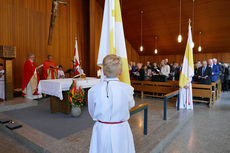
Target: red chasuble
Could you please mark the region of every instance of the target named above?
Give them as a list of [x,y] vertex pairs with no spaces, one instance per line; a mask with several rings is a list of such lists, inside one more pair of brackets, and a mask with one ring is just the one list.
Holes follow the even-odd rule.
[[52,79],[57,79],[58,73],[58,71],[56,67],[56,64],[53,62],[47,60],[43,63],[42,74],[42,78],[43,80]]
[[26,60],[26,62],[24,64],[23,76],[22,83],[22,95],[25,96],[26,94],[26,88],[29,82],[31,83],[32,94],[34,95],[38,95],[37,91],[37,87],[39,82],[39,77],[38,73],[36,69],[36,65],[29,60]]

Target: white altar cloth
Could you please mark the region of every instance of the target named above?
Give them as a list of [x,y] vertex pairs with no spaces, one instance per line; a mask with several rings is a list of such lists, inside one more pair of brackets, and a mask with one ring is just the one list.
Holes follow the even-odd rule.
[[[49,95],[58,97],[61,100],[63,100],[63,96],[62,92],[64,91],[68,91],[72,83],[73,78],[67,78],[65,79],[44,80],[40,80],[38,87],[38,93],[41,94],[41,93]],[[83,88],[89,88],[100,82],[100,79],[95,78],[91,77],[87,77],[85,78],[81,78],[73,79],[77,81],[77,84]]]

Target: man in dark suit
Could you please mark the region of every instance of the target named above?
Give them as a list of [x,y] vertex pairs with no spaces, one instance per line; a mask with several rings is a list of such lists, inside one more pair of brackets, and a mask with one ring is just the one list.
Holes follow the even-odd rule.
[[207,64],[207,61],[203,61],[202,63],[202,67],[199,68],[197,73],[198,75],[198,83],[201,84],[206,84],[210,85],[211,83],[212,73],[211,66],[210,68]]

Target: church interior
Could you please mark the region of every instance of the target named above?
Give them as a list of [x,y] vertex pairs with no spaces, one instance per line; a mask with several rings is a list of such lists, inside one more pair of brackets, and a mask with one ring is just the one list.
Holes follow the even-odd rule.
[[[134,153],[230,153],[230,91],[230,21],[229,0],[102,0],[0,0],[0,153]],[[122,134],[124,130],[112,132],[113,127],[123,125],[127,126],[130,135]],[[110,120],[96,117],[107,112],[107,107],[111,107]],[[126,119],[116,120],[111,119],[116,112],[121,117],[126,107]],[[110,132],[109,139],[98,135],[102,129],[105,135]],[[115,102],[108,106],[103,103],[103,95],[106,102]],[[129,98],[129,106],[123,103]],[[102,111],[100,115],[95,115],[98,111]],[[105,131],[109,126],[111,131]],[[111,63],[106,63],[107,58]],[[97,110],[101,104],[101,109]],[[95,130],[97,125],[99,130]]]

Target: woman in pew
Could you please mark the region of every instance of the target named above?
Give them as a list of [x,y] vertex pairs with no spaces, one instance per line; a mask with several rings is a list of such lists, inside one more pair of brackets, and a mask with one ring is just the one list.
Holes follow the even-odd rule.
[[139,63],[137,65],[138,68],[134,74],[136,79],[136,80],[143,81],[145,80],[145,72],[143,64]]
[[179,64],[174,62],[172,68],[171,69],[170,76],[170,80],[175,81],[175,80],[179,80]]
[[153,75],[159,75],[160,72],[160,68],[158,67],[156,62],[153,63],[152,71]]
[[152,74],[151,69],[147,69],[149,68],[145,65],[143,68],[145,73],[144,76],[144,80],[150,80],[150,79],[152,76],[151,72]]
[[198,72],[199,66],[198,62],[195,62],[194,65],[194,72],[193,81],[198,81]]
[[161,73],[159,74],[166,76],[166,78],[168,78],[170,73],[170,66],[167,64],[166,64],[165,60],[162,60],[161,63]]
[[103,71],[105,76],[106,76],[105,80],[101,82],[93,87],[88,91],[88,106],[89,112],[92,118],[96,122],[94,125],[91,140],[90,149],[89,153],[135,153],[133,137],[128,121],[130,115],[129,111],[135,104],[133,96],[133,87],[124,83],[120,82],[118,78],[122,72],[122,63],[121,58],[115,55],[107,55],[103,61]]

